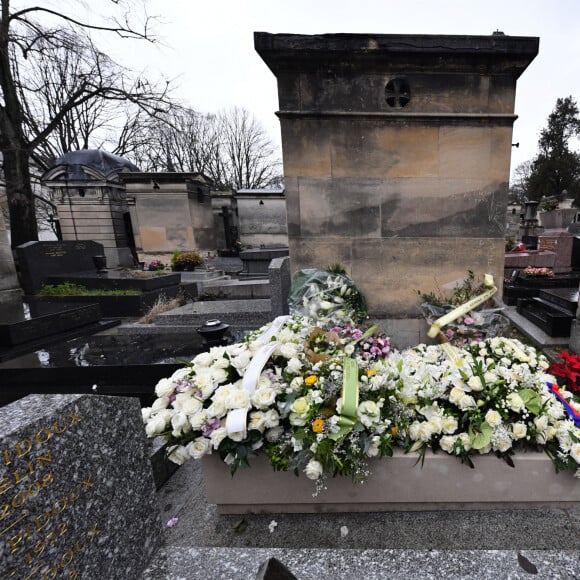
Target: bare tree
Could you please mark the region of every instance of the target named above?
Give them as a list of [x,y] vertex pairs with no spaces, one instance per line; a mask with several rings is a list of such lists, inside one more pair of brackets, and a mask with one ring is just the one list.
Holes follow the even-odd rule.
[[252,189],[270,186],[279,182],[281,163],[275,156],[275,149],[260,123],[245,109],[235,107],[227,111],[222,112],[220,116],[220,156],[224,163],[226,174],[226,185],[238,189]]
[[[13,247],[38,238],[34,199],[30,176],[31,157],[42,167],[52,158],[68,149],[88,145],[89,135],[97,128],[103,129],[107,116],[104,112],[111,103],[129,103],[149,114],[157,114],[163,111],[167,102],[167,86],[159,90],[140,79],[134,80],[94,46],[87,34],[91,31],[107,32],[130,38],[148,39],[150,18],[146,18],[141,29],[134,28],[128,16],[131,0],[111,0],[106,4],[120,13],[116,20],[84,22],[74,15],[35,4],[12,9],[10,0],[1,0],[0,39],[0,149],[3,159]],[[38,23],[41,17],[53,19],[58,24],[51,27]]]
[[281,184],[281,163],[274,146],[262,127],[245,109],[234,108],[216,115],[199,113],[189,108],[175,106],[165,115],[139,123],[128,135],[121,153],[143,169],[153,171],[197,171],[205,174],[212,179],[217,189],[261,188]]

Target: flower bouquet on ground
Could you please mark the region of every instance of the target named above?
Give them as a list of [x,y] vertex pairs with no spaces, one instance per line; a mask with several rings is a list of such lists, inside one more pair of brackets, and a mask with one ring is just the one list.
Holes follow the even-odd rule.
[[[327,476],[349,476],[357,482],[368,477],[367,459],[390,456],[395,445],[424,456],[428,449],[450,453],[471,466],[471,455],[494,452],[509,463],[515,449],[544,449],[559,469],[580,470],[580,431],[546,383],[555,380],[545,372],[549,365],[544,356],[517,341],[496,337],[458,348],[452,361],[441,346],[420,345],[400,353],[392,350],[388,338],[356,322],[357,312],[344,306],[338,310],[317,307],[311,317],[298,314],[279,318],[233,345],[215,347],[195,357],[191,363],[156,385],[157,400],[142,412],[149,437],[162,436],[169,442],[168,457],[178,464],[216,452],[234,473],[239,466],[248,466],[257,453],[267,455],[274,469],[303,473],[316,482],[317,491],[323,489]],[[325,297],[343,296],[354,284],[349,279],[344,293],[335,281],[336,275],[328,275],[317,283]],[[319,305],[313,289],[305,305]]]
[[524,269],[524,273],[527,277],[542,278],[554,278],[554,273],[552,269],[544,267],[536,267],[528,266]]
[[[505,334],[509,326],[509,322],[501,313],[502,308],[497,306],[493,299],[489,299],[476,308],[458,317],[446,325],[442,331],[446,340],[457,346],[465,345],[472,341],[479,341]],[[473,272],[469,270],[467,278],[455,286],[450,293],[443,293],[442,291],[426,293],[418,292],[422,302],[419,308],[422,315],[429,325],[448,314],[465,303],[483,293],[487,290],[484,284],[477,281]]]

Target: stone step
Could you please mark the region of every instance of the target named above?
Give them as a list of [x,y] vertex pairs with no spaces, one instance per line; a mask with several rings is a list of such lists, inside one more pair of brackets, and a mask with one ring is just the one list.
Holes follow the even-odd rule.
[[161,326],[171,325],[176,326],[201,326],[209,319],[218,319],[231,326],[247,329],[257,329],[272,320],[271,309],[271,301],[267,299],[256,299],[254,300],[227,300],[195,302],[159,315],[156,319],[156,325]]
[[[389,578],[444,578],[449,579],[472,578],[499,578],[524,579],[535,573],[535,578],[574,578],[577,572],[578,553],[574,551],[541,550],[447,550],[346,549],[227,548],[223,547],[208,548],[175,546],[168,547],[160,552],[142,575],[142,580],[176,580],[181,579],[196,580],[219,579],[252,580],[256,578],[261,564],[272,558],[276,558],[298,579],[315,578],[319,580],[383,580]],[[274,580],[265,575],[263,579]]]
[[525,317],[543,330],[550,336],[570,336],[571,323],[574,317],[569,310],[548,302],[540,298],[533,298],[531,299],[519,299],[517,309],[518,313]]

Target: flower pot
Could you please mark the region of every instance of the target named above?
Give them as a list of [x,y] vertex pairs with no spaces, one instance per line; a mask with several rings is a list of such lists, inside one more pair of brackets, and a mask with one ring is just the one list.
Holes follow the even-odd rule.
[[349,478],[329,478],[326,483],[328,488],[313,498],[314,483],[301,474],[298,478],[291,472],[274,472],[266,457],[252,458],[250,469],[240,468],[232,478],[227,467],[216,453],[203,458],[203,472],[208,502],[216,504],[220,514],[350,512],[496,509],[500,508],[575,507],[580,501],[580,481],[569,472],[555,473],[553,462],[544,453],[532,452],[517,454],[514,458],[515,469],[493,455],[473,456],[474,470],[462,464],[458,458],[442,453],[426,455],[423,467],[417,462],[418,456],[395,449],[394,457],[369,461],[370,477],[364,484],[353,484]]

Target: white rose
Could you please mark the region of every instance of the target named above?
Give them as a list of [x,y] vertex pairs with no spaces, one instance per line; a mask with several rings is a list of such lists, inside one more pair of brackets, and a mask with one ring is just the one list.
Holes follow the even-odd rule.
[[[298,358],[294,357],[289,359],[286,365],[287,371],[292,374],[294,374],[299,373],[302,367],[302,363],[301,362]],[[301,379],[303,377],[296,377]]]
[[226,403],[227,409],[234,409],[247,408],[251,407],[249,395],[246,391],[242,389],[238,389],[233,392],[230,397]]
[[173,404],[175,408],[181,411],[190,415],[196,414],[202,410],[203,406],[202,402],[196,398],[191,396],[188,396],[180,401],[178,405]]
[[492,427],[496,427],[500,425],[502,421],[501,415],[495,410],[492,409],[488,410],[485,416],[485,422]]
[[255,407],[261,409],[265,409],[269,407],[274,403],[276,396],[276,392],[272,389],[267,387],[256,390],[252,396],[252,401]]
[[465,451],[469,451],[471,448],[471,442],[468,434],[463,432],[464,433],[460,433],[458,437],[462,444]]
[[224,416],[227,410],[226,406],[226,402],[223,400],[215,400],[207,409],[207,413],[211,416],[220,418]]
[[273,428],[279,426],[279,415],[277,411],[273,409],[271,409],[264,413],[264,419],[266,428]]
[[469,395],[465,394],[458,400],[457,405],[461,410],[467,410],[467,409],[476,407],[476,403],[473,397]]
[[202,367],[207,367],[211,365],[212,363],[212,357],[209,353],[205,352],[196,356],[192,361],[192,362],[195,366]]
[[217,368],[226,369],[229,367],[230,363],[229,359],[222,357],[219,358],[213,362],[212,367]]
[[521,422],[516,422],[518,423],[513,423],[511,427],[513,439],[518,440],[524,438],[527,434],[527,425]]
[[152,410],[153,412],[168,408],[169,403],[169,398],[168,396],[164,396],[155,400],[152,406]]
[[150,417],[152,413],[152,409],[151,407],[141,408],[142,418],[143,422],[147,422],[147,421]]
[[472,376],[468,381],[468,386],[474,391],[480,391],[484,388],[483,387],[481,380],[478,376]]
[[168,448],[167,453],[168,451],[168,457],[174,464],[181,465],[190,458],[190,456],[186,448],[180,445],[176,445]]
[[310,460],[306,466],[304,470],[306,477],[312,480],[316,480],[319,479],[323,472],[323,469],[321,463],[315,460]]
[[306,397],[298,397],[292,404],[290,409],[294,414],[302,416],[307,414],[310,409],[310,403]]
[[198,413],[194,414],[189,417],[189,422],[193,430],[200,430],[202,426],[207,420],[211,415],[205,410],[203,410]]
[[449,395],[449,400],[450,402],[455,404],[465,395],[465,391],[462,389],[458,387],[454,387],[451,391]]
[[150,418],[145,427],[146,433],[148,437],[153,437],[165,431],[167,426],[167,423],[164,415],[155,415]]
[[227,431],[224,427],[220,427],[211,433],[210,438],[211,444],[213,449],[217,450],[220,444],[227,435]]
[[265,428],[265,419],[264,414],[260,411],[256,411],[249,414],[250,418],[248,426],[248,430],[254,429],[263,432]]
[[451,434],[455,432],[458,426],[458,422],[456,418],[451,416],[445,415],[442,420],[442,431],[447,434]]
[[210,373],[212,380],[216,383],[222,383],[227,380],[228,376],[228,374],[226,370],[222,368],[218,367],[214,367],[216,368],[211,368],[211,372]]
[[442,431],[443,423],[441,417],[437,416],[434,416],[430,418],[428,422],[430,426],[432,433],[438,434]]
[[190,431],[191,427],[186,414],[182,412],[178,412],[173,415],[171,419],[171,424],[174,432],[181,433],[186,433]]
[[163,378],[157,384],[155,388],[155,392],[158,397],[167,397],[173,393],[175,386],[171,379]]
[[441,448],[442,449],[448,453],[453,453],[453,448],[456,438],[455,436],[445,435],[440,439],[439,443]]
[[250,357],[247,351],[242,351],[238,356],[234,357],[231,361],[231,365],[238,370],[242,370],[246,368],[250,361]]
[[211,453],[211,443],[210,439],[203,437],[199,437],[187,445],[187,449],[190,455],[194,459],[199,459],[203,456],[207,454]]
[[574,461],[578,464],[580,464],[580,443],[576,443],[571,446],[570,451],[570,455]]
[[521,397],[516,393],[511,393],[507,396],[506,401],[510,409],[514,411],[514,412],[518,412],[524,409],[525,407],[524,403]]
[[262,373],[258,379],[257,385],[256,389],[268,388],[272,388],[272,382],[269,377]]
[[230,399],[235,389],[234,385],[230,384],[226,384],[219,387],[215,392],[211,400],[215,402],[218,401],[226,401]]
[[183,380],[187,378],[191,374],[192,370],[188,367],[184,367],[184,368],[179,369],[174,372],[171,377],[171,381],[175,383],[181,382]]

